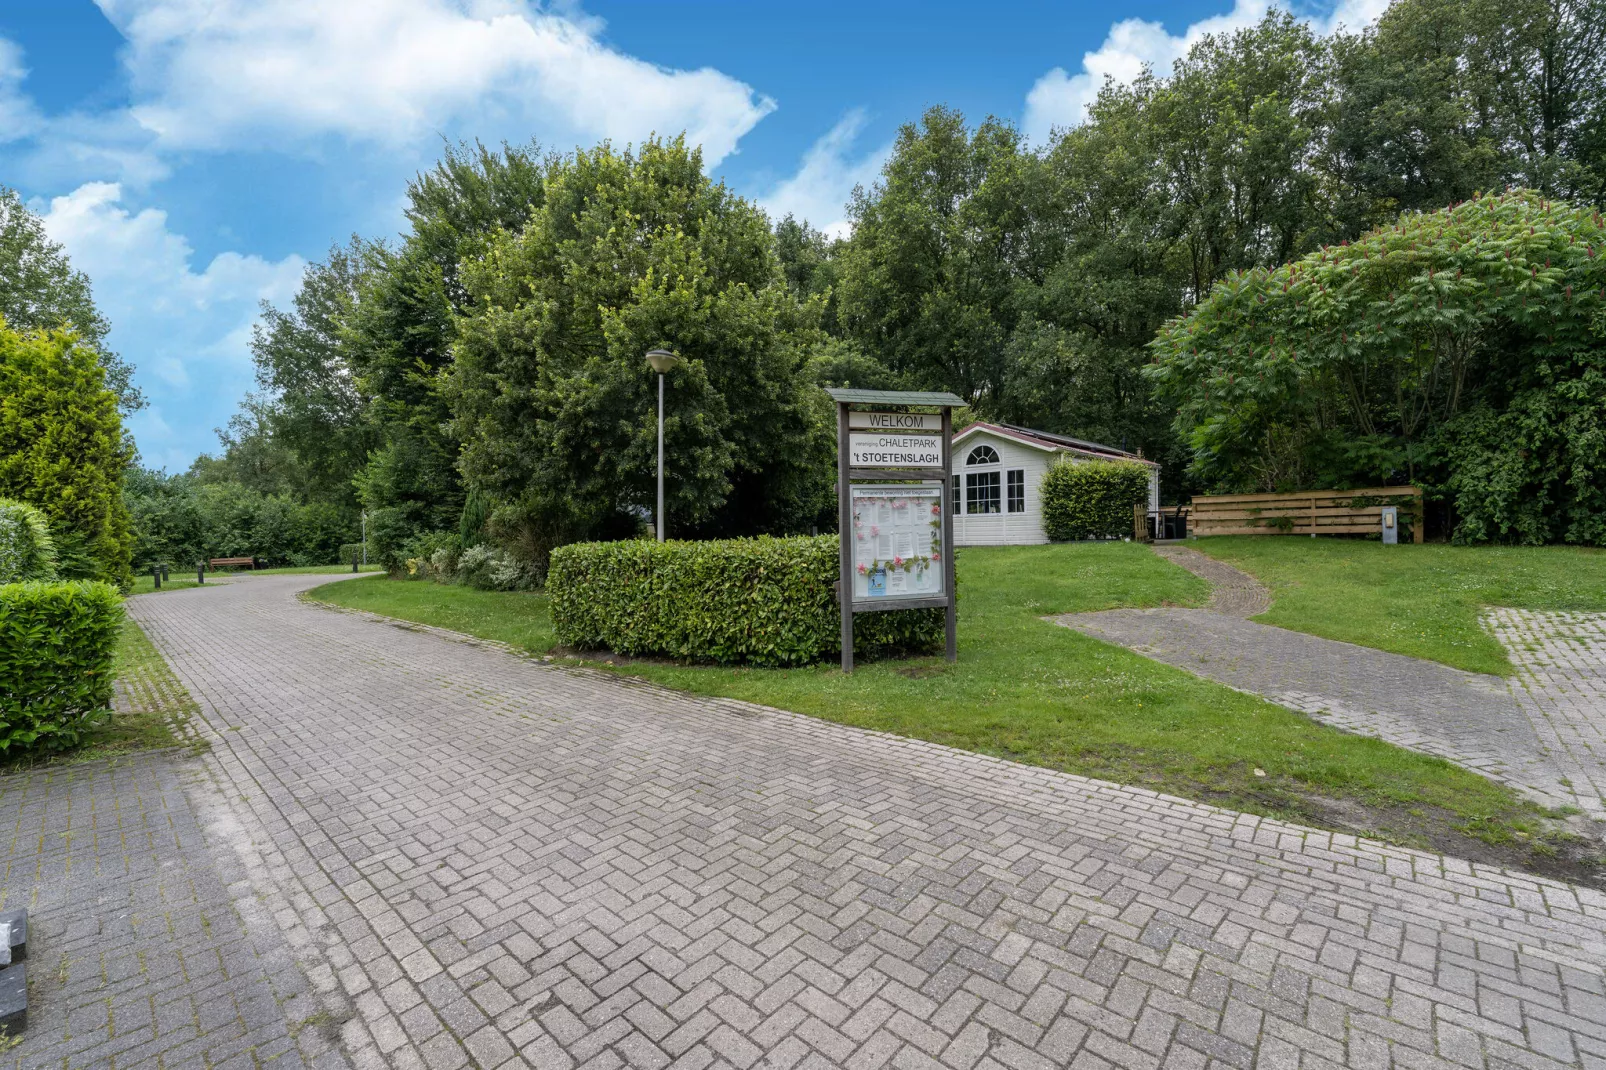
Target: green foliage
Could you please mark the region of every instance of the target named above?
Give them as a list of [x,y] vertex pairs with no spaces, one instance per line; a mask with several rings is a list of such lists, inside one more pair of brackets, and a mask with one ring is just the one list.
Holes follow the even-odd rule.
[[681,139],[648,141],[633,153],[605,145],[547,162],[543,199],[522,232],[496,234],[482,260],[464,263],[463,282],[474,299],[471,314],[461,320],[449,388],[466,481],[498,502],[489,524],[502,543],[537,563],[559,542],[631,533],[654,502],[657,379],[643,357],[650,348],[672,347],[686,362],[668,376],[665,430],[669,529],[679,534],[798,530],[818,518],[829,479],[832,436],[803,372],[805,349],[818,338],[810,308],[800,307],[785,284],[763,213],[705,176],[700,155]]
[[107,384],[117,396],[120,409],[125,414],[144,407],[145,400],[132,382],[133,368],[104,345],[111,325],[93,303],[90,281],[84,273],[74,270],[60,243],[50,241],[41,218],[28,210],[15,190],[0,186],[0,319],[19,332],[69,330],[82,344],[93,350],[106,373]]
[[[840,617],[834,594],[839,565],[837,536],[658,542],[642,540],[567,545],[553,551],[547,584],[558,641],[580,649],[608,649],[626,655],[659,655],[691,660],[769,666],[804,665],[840,653]],[[855,654],[864,656],[935,651],[943,642],[943,610],[912,610],[865,614],[855,618]]]
[[123,616],[121,600],[113,588],[100,582],[29,582],[0,585],[0,752],[32,751],[49,752],[75,745],[110,705],[113,689],[113,668]]
[[254,556],[267,567],[321,565],[350,562],[343,543],[359,531],[359,520],[351,510],[326,501],[299,501],[287,495],[264,493],[238,481],[209,482],[194,475],[168,476],[162,473],[131,467],[125,477],[125,496],[133,516],[135,559],[143,569],[154,562],[182,568],[213,557]]
[[62,331],[21,335],[0,321],[0,495],[39,506],[49,520],[64,576],[105,580],[121,587],[130,582],[131,532],[120,480],[133,450],[123,433],[116,395],[107,386],[98,354]]
[[1084,462],[1064,462],[1051,466],[1042,478],[1041,491],[1043,526],[1050,540],[1059,541],[1130,536],[1134,526],[1134,506],[1148,502],[1151,470],[1147,466],[1129,462],[1088,461]]
[[41,510],[29,504],[0,498],[0,584],[32,580],[53,580],[56,574],[57,556],[47,519]]
[[458,318],[471,310],[462,275],[463,264],[479,261],[494,233],[518,233],[544,198],[544,162],[538,145],[504,146],[498,152],[478,144],[449,146],[441,162],[409,184],[407,215],[412,228],[399,247],[369,244],[359,297],[345,319],[343,336],[353,375],[368,401],[367,419],[377,443],[356,479],[361,499],[377,520],[373,539],[387,568],[402,564],[401,548],[411,536],[458,525],[466,491],[457,464],[459,450],[446,431],[454,414],[442,390],[451,368]]
[[361,563],[366,558],[372,560],[373,550],[371,545],[366,547],[362,542],[355,543],[342,543],[337,550],[336,563],[347,564],[355,560]]
[[1170,322],[1157,338],[1151,374],[1161,392],[1178,406],[1177,428],[1191,437],[1198,475],[1221,488],[1270,490],[1420,480],[1450,496],[1460,519],[1456,538],[1473,540],[1601,542],[1606,530],[1600,519],[1606,470],[1606,226],[1598,213],[1526,191],[1486,196],[1432,214],[1411,213],[1351,244],[1323,249],[1285,266],[1226,278],[1189,316]]

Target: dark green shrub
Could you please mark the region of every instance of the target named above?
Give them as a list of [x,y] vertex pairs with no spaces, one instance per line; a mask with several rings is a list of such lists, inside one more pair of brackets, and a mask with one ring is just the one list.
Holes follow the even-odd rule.
[[55,579],[56,552],[46,516],[37,507],[21,502],[0,498],[0,584],[31,580]]
[[104,583],[77,581],[64,583],[24,582],[0,586],[0,752],[52,751],[74,746],[109,706],[112,696],[114,659],[123,615],[121,600],[115,589]]
[[1150,469],[1145,465],[1128,462],[1087,461],[1061,463],[1050,468],[1044,475],[1041,486],[1043,525],[1048,538],[1053,541],[1130,536],[1134,526],[1134,505],[1146,503],[1149,495]]
[[[565,545],[553,550],[546,584],[559,643],[582,649],[608,649],[625,655],[649,655],[764,666],[804,665],[840,653],[840,618],[833,591],[838,572],[838,539],[832,535],[659,543],[643,540]],[[854,620],[856,656],[933,652],[941,648],[944,632],[942,609],[865,613]]]
[[[365,561],[364,543],[346,543],[340,545],[337,552],[336,564],[350,564],[354,559],[360,562]],[[376,560],[371,544],[367,549],[366,561],[372,562]]]

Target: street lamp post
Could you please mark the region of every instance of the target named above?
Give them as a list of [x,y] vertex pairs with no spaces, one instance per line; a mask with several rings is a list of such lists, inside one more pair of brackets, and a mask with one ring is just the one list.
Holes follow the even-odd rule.
[[681,358],[666,350],[654,349],[646,354],[648,362],[658,374],[657,473],[657,507],[655,516],[657,542],[665,542],[664,465],[664,439],[663,435],[664,415],[665,374],[681,363]]

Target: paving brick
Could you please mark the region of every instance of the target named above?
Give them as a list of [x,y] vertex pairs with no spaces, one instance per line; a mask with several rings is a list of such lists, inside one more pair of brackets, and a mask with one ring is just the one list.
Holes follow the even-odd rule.
[[[1606,895],[1570,886],[734,702],[696,698],[585,670],[557,667],[459,637],[305,605],[293,595],[325,577],[276,576],[131,600],[131,607],[200,704],[211,751],[197,760],[154,755],[102,771],[71,767],[140,839],[142,856],[92,834],[65,844],[59,833],[92,808],[62,780],[8,781],[0,800],[14,834],[6,897],[69,896],[68,869],[118,859],[98,894],[168,905],[136,915],[170,917],[180,888],[216,930],[232,917],[245,937],[219,942],[133,924],[120,939],[214,967],[162,972],[156,1028],[195,1029],[206,1002],[228,996],[233,1030],[190,1052],[275,1051],[360,1065],[596,1067],[1047,1067],[1461,1065],[1473,1054],[1534,1067],[1606,1057],[1595,1014],[1606,997]],[[38,946],[88,950],[127,912],[82,899],[51,909]],[[371,983],[330,1028],[305,1009],[345,997],[344,972],[358,967]],[[271,1030],[261,997],[286,984],[301,1017]],[[97,965],[69,1005],[88,1009],[103,982]],[[104,1000],[140,997],[138,975]]]

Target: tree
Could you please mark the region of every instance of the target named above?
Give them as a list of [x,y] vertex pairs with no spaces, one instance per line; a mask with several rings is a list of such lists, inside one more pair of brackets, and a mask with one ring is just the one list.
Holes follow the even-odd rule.
[[0,320],[0,496],[34,504],[49,517],[63,577],[102,579],[125,587],[131,580],[129,515],[122,497],[121,476],[134,451],[123,433],[116,394],[108,387],[98,353],[65,330],[20,334]]
[[357,477],[362,502],[371,512],[371,532],[382,553],[390,553],[418,532],[459,528],[466,495],[457,465],[458,445],[447,434],[453,415],[441,387],[451,365],[457,317],[469,311],[469,296],[461,277],[461,265],[480,256],[495,233],[519,231],[543,197],[543,163],[538,145],[502,147],[500,153],[477,144],[448,146],[441,162],[408,185],[410,233],[397,249],[381,243],[367,244],[356,298],[344,319],[342,335],[357,387],[366,398],[370,455]]
[[253,329],[251,346],[260,394],[249,396],[224,436],[228,457],[255,455],[262,478],[252,478],[242,471],[242,481],[265,493],[286,493],[301,501],[321,501],[356,515],[355,474],[366,461],[372,430],[366,418],[367,401],[356,380],[343,331],[363,284],[365,245],[355,240],[346,248],[333,248],[325,262],[309,265],[290,309],[282,311],[264,302],[261,320]]
[[797,530],[815,519],[828,495],[830,439],[809,399],[802,358],[819,333],[787,289],[763,213],[705,177],[700,154],[679,138],[621,152],[606,144],[548,163],[542,201],[521,233],[499,232],[481,259],[465,262],[463,279],[474,303],[461,324],[448,390],[465,479],[498,502],[490,523],[530,559],[560,542],[634,530],[654,504],[656,381],[643,356],[652,347],[670,347],[686,360],[669,378],[666,427],[668,526],[677,535]]
[[1374,214],[1414,208],[1433,209],[1511,184],[1535,188],[1547,194],[1601,201],[1606,197],[1606,3],[1595,0],[1398,0],[1362,35],[1341,37],[1336,47],[1336,114],[1330,158],[1335,170]]
[[1606,223],[1598,213],[1526,191],[1484,197],[1432,213],[1411,213],[1351,244],[1325,248],[1281,268],[1238,273],[1223,280],[1195,310],[1167,324],[1155,341],[1156,364],[1149,370],[1163,397],[1177,408],[1177,429],[1191,440],[1199,477],[1221,488],[1274,490],[1353,486],[1406,480],[1424,482],[1452,502],[1459,516],[1457,539],[1606,544]]
[[948,389],[985,409],[1007,390],[1006,342],[1019,317],[1014,295],[1019,282],[1039,280],[1054,251],[1037,245],[1041,170],[1013,126],[989,118],[972,133],[959,113],[940,107],[927,110],[920,123],[903,126],[879,182],[871,190],[856,189],[851,209],[856,231],[840,262],[839,315],[847,335],[913,389]]
[[48,239],[41,219],[26,208],[17,192],[0,185],[0,316],[16,331],[69,329],[96,354],[106,373],[107,383],[117,396],[120,409],[126,414],[144,407],[145,401],[132,382],[133,368],[104,345],[110,325],[94,305],[89,279],[73,269],[61,245]]

